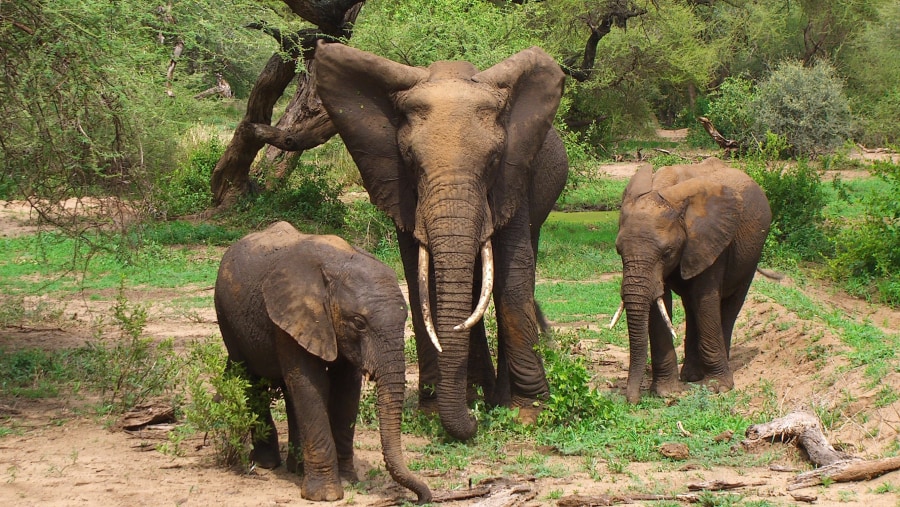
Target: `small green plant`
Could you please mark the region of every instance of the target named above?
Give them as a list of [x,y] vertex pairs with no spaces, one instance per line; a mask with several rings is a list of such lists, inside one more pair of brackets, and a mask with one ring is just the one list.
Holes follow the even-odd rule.
[[[222,466],[237,466],[246,471],[250,467],[251,430],[259,432],[269,431],[265,424],[259,420],[247,395],[250,384],[243,374],[241,366],[232,364],[227,369],[227,356],[219,341],[211,340],[194,343],[189,350],[184,382],[187,402],[182,408],[186,423],[170,434],[170,440],[161,448],[165,453],[176,454],[181,453],[181,445],[185,438],[194,434],[203,434],[213,445],[216,463]],[[268,399],[260,402],[272,402]]]
[[[120,337],[110,341],[101,338],[88,346],[90,353],[85,355],[93,363],[89,369],[103,399],[103,411],[109,413],[121,412],[169,390],[174,384],[180,365],[174,351],[173,341],[169,339],[156,343],[143,335],[147,320],[147,312],[144,307],[130,303],[125,295],[123,278],[113,310],[113,318]],[[97,332],[102,334],[102,326]]]
[[586,367],[582,356],[570,352],[566,344],[562,342],[555,348],[545,347],[542,351],[548,381],[550,385],[550,394],[545,403],[545,407],[540,416],[540,424],[550,426],[580,426],[583,422],[595,430],[612,424],[618,414],[615,404],[590,385],[591,375]]

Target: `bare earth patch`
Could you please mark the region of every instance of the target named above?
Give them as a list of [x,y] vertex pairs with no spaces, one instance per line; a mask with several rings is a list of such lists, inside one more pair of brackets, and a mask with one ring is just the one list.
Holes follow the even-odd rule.
[[[0,394],[0,418],[16,432],[0,438],[0,505],[70,506],[75,505],[211,505],[248,506],[314,505],[299,498],[299,480],[282,468],[241,473],[215,467],[212,449],[201,437],[184,443],[185,456],[171,457],[154,449],[166,438],[164,430],[125,431],[83,412],[89,401],[78,397],[36,400],[13,399]],[[890,371],[875,385],[860,373],[847,371],[846,346],[820,318],[804,319],[758,292],[759,276],[736,325],[732,356],[736,385],[754,395],[746,413],[758,411],[775,396],[779,412],[819,406],[839,411],[838,425],[825,433],[832,444],[861,457],[877,457],[896,449],[900,424],[900,400],[876,408],[877,394],[885,385],[900,393],[900,371]],[[514,464],[519,453],[540,452],[549,456],[549,462],[568,471],[566,477],[540,478],[513,475],[507,478],[515,488],[505,486],[510,502],[495,496],[493,505],[509,505],[518,498],[525,505],[558,505],[557,497],[619,495],[653,492],[667,494],[688,493],[687,485],[710,481],[740,482],[748,485],[734,491],[747,500],[765,500],[777,505],[799,505],[792,493],[817,498],[815,506],[897,505],[897,492],[878,494],[873,489],[885,483],[900,487],[900,470],[872,480],[787,491],[791,478],[810,467],[797,451],[782,452],[775,462],[788,472],[760,466],[706,468],[691,460],[675,461],[662,456],[650,463],[627,463],[621,472],[603,462],[592,463],[590,474],[583,456],[563,456],[550,449],[533,449],[528,442],[512,442],[495,462],[469,462],[464,469],[424,477],[439,498],[475,478],[504,476],[504,465]],[[184,349],[191,341],[219,335],[211,300],[210,285],[167,290],[132,291],[127,294],[129,301],[147,306],[150,319],[145,332],[158,339],[174,338],[178,348]],[[33,347],[52,349],[79,346],[92,339],[90,330],[100,316],[109,314],[109,301],[94,301],[87,295],[75,295],[66,300],[50,302],[63,308],[63,318],[33,327],[0,329],[0,345],[3,349]],[[344,505],[372,505],[389,503],[400,496],[412,500],[412,494],[391,482],[384,469],[377,432],[362,428],[357,435],[357,467],[364,482],[345,488]],[[865,303],[824,287],[799,287],[828,312],[838,312],[859,321],[868,321],[893,334],[900,328],[900,312]],[[585,341],[580,345],[603,389],[619,393],[627,376],[628,349]],[[0,228],[5,236],[30,232],[27,213],[0,204]],[[422,438],[404,434],[407,461],[421,459]],[[188,309],[172,301],[185,298],[209,298],[209,305]],[[591,325],[606,325],[614,308],[598,308]],[[792,447],[774,442],[752,452],[765,453]],[[473,505],[483,497],[446,502],[450,505]],[[707,442],[691,441],[688,449],[701,449]],[[678,421],[671,421],[671,434],[679,432]],[[735,434],[732,440],[737,447],[743,435]],[[284,422],[278,432],[287,435]]]

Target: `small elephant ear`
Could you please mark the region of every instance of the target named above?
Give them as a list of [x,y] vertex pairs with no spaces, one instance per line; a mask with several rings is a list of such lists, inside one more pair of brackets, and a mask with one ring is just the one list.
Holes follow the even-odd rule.
[[318,42],[315,57],[315,74],[318,95],[359,170],[365,187],[374,203],[391,217],[402,230],[414,230],[416,200],[402,199],[403,192],[415,191],[415,176],[403,170],[401,155],[397,146],[397,133],[401,116],[394,106],[394,94],[406,90],[428,77],[427,70],[398,63],[342,44]]
[[629,181],[623,193],[623,203],[627,203],[632,202],[639,197],[650,192],[652,187],[653,171],[652,165],[644,163],[640,165],[636,172]]
[[327,302],[326,285],[322,275],[312,270],[298,269],[293,265],[284,267],[276,267],[263,280],[262,289],[266,309],[271,320],[306,350],[326,361],[334,361],[337,357],[337,341],[331,318],[326,306]]
[[683,279],[693,278],[711,266],[735,238],[739,224],[743,206],[743,202],[741,196],[728,187],[718,183],[699,178],[694,178],[659,191],[660,196],[677,209],[681,209],[687,237],[681,259],[681,275]]
[[502,167],[493,186],[492,207],[495,213],[495,227],[500,227],[509,221],[525,197],[529,179],[522,171],[529,170],[532,162],[542,146],[552,125],[563,92],[564,74],[555,60],[540,48],[532,47],[516,54],[473,76],[472,80],[508,91],[508,109],[505,123],[507,136],[506,145],[502,160]]

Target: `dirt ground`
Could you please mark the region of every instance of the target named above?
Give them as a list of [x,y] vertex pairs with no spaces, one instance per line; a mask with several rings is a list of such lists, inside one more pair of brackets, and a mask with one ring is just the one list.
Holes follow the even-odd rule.
[[[85,401],[65,398],[38,400],[11,399],[0,394],[0,418],[8,418],[3,426],[18,428],[14,434],[0,438],[0,506],[36,505],[47,506],[108,505],[263,506],[312,504],[299,498],[299,480],[282,469],[257,469],[246,475],[213,466],[211,448],[200,439],[186,443],[187,455],[175,458],[155,451],[155,445],[164,441],[165,431],[149,429],[128,432],[79,411]],[[882,385],[871,387],[859,372],[846,370],[847,359],[836,352],[847,348],[821,318],[803,319],[753,288],[736,326],[732,355],[736,385],[756,395],[747,410],[762,409],[764,389],[776,393],[779,413],[818,405],[841,408],[841,422],[825,434],[830,442],[848,452],[867,458],[879,457],[900,445],[900,401],[876,409],[875,398]],[[495,477],[493,496],[445,502],[450,505],[557,505],[559,497],[611,495],[627,496],[650,491],[667,494],[688,493],[688,485],[714,480],[746,484],[733,491],[745,500],[764,500],[776,505],[801,505],[805,502],[791,494],[814,498],[817,506],[851,505],[900,506],[900,470],[868,481],[840,483],[788,491],[787,486],[797,472],[810,468],[797,452],[785,452],[774,467],[703,467],[689,458],[679,463],[663,459],[648,463],[628,463],[624,471],[615,473],[604,463],[594,463],[596,481],[585,469],[585,458],[544,450],[552,464],[564,467],[570,474],[564,478],[503,477],[503,464],[511,464],[527,443],[511,443],[504,462],[473,462],[463,470],[425,478],[439,500],[451,494],[448,485],[465,484],[472,477]],[[210,296],[212,280],[209,285],[127,293],[128,300],[148,306],[150,319],[145,333],[161,339],[171,337],[181,344],[218,334],[212,307],[183,311],[172,307],[171,300],[186,296]],[[109,303],[94,302],[88,295],[74,295],[61,303],[72,317],[72,325],[0,329],[0,348],[44,347],[48,349],[77,346],[90,339],[89,323],[101,315],[108,315]],[[357,464],[363,483],[345,487],[343,505],[385,505],[400,497],[414,498],[386,477],[376,431],[362,429],[357,435]],[[822,285],[812,284],[798,287],[827,309],[862,322],[868,321],[891,333],[900,331],[900,312],[854,299]],[[621,390],[627,375],[627,348],[583,344],[597,378],[609,379],[603,389]],[[14,203],[0,203],[0,234],[7,236],[29,233],[33,228],[27,207]],[[408,461],[415,458],[425,439],[404,435]],[[619,164],[601,170],[626,178],[637,168],[634,164]],[[900,393],[900,371],[893,370],[880,381]],[[614,309],[598,309],[594,324],[606,325]],[[752,451],[761,454],[790,446],[772,442]],[[891,493],[876,493],[874,489],[885,484],[894,486]],[[810,350],[829,350],[817,359]],[[25,304],[37,304],[42,298],[34,296]],[[744,435],[734,435],[734,444],[738,446]],[[770,283],[796,285],[788,279]],[[703,447],[699,440],[690,446]]]

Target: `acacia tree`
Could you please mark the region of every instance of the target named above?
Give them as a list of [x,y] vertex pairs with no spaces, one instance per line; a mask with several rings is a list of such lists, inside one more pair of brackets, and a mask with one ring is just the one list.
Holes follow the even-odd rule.
[[[335,40],[350,38],[352,27],[364,2],[356,0],[282,0],[293,12],[317,27],[288,34],[262,24],[250,25],[276,38],[282,51],[274,53],[262,71],[250,94],[244,118],[236,128],[232,139],[213,171],[211,185],[214,206],[226,207],[250,190],[250,167],[259,151],[267,144],[296,157],[303,151],[322,144],[337,133],[317,97],[314,78],[315,68],[313,56],[316,42],[321,39]],[[275,126],[271,125],[274,106],[295,76],[299,76],[297,89],[283,116]],[[283,162],[278,176],[282,176],[289,163]],[[276,152],[269,155],[270,159],[278,157]]]

